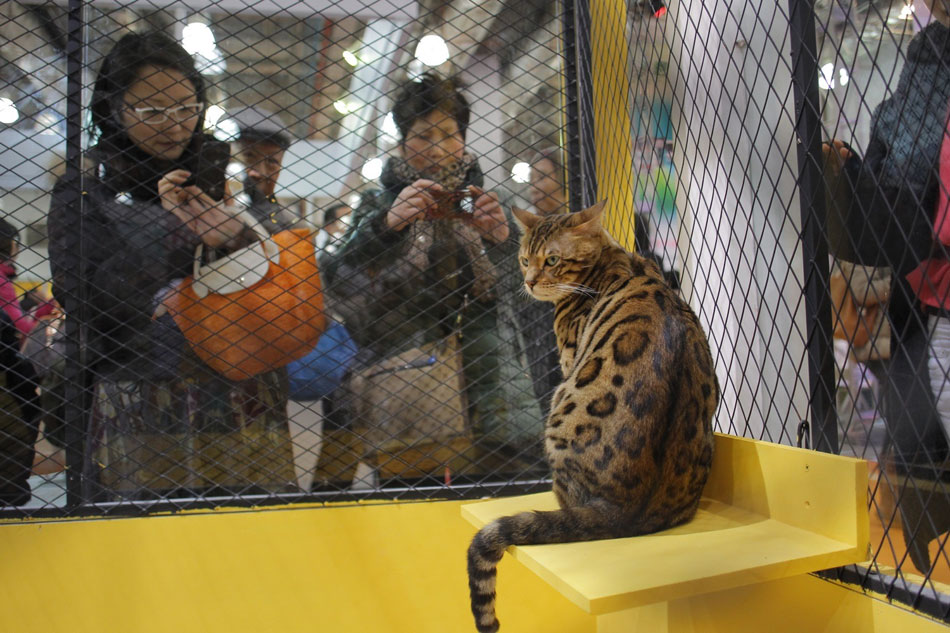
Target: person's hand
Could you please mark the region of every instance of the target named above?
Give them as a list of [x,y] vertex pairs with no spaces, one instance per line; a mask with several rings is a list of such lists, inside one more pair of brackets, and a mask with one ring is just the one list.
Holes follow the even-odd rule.
[[242,235],[244,228],[243,223],[234,217],[233,211],[230,207],[230,196],[226,186],[225,198],[221,201],[215,201],[197,186],[181,187],[191,174],[185,170],[175,170],[165,175],[158,183],[158,190],[163,207],[175,215],[208,246],[214,248],[225,246]]
[[835,155],[840,159],[840,163],[843,163],[853,156],[854,154],[844,141],[836,139],[822,143],[822,151],[824,159],[828,160],[831,156]]
[[437,206],[436,202],[432,194],[439,194],[444,191],[442,187],[433,181],[425,179],[419,179],[401,191],[389,211],[386,218],[387,226],[393,230],[400,231],[413,222],[427,217],[428,213]]
[[54,299],[49,299],[35,308],[33,314],[34,318],[38,319],[56,313],[58,310],[58,305]]
[[504,241],[509,236],[509,227],[503,210],[499,202],[497,194],[493,192],[487,192],[479,187],[472,185],[468,187],[473,196],[473,211],[470,223],[477,229],[481,236],[491,242],[496,243]]

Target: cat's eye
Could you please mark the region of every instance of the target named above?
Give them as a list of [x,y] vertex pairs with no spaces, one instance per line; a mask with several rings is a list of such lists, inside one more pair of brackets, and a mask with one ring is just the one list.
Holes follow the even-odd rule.
[[528,258],[524,257],[521,257],[520,260],[521,265],[525,267],[527,267],[529,262],[528,263]]
[[559,257],[555,255],[551,255],[546,258],[545,263],[548,266],[554,266],[558,263],[560,259]]

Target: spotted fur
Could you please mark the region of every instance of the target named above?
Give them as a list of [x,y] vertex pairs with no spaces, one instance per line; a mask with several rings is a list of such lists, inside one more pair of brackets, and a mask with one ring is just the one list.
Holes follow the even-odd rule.
[[622,248],[600,226],[603,203],[579,213],[541,218],[517,209],[514,214],[525,230],[519,255],[527,291],[535,298],[555,303],[555,328],[564,380],[554,394],[543,440],[553,479],[553,489],[561,510],[524,513],[495,520],[477,533],[468,549],[468,570],[472,610],[479,633],[493,633],[500,627],[495,614],[496,567],[508,545],[560,543],[634,536],[674,527],[694,517],[713,459],[712,419],[720,394],[707,339],[693,311],[664,281],[655,264]]

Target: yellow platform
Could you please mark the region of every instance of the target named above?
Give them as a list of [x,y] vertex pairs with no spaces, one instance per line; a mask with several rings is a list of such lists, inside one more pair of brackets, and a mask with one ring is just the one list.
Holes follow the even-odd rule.
[[[713,468],[697,517],[688,524],[659,533],[632,538],[559,545],[513,547],[508,551],[519,561],[587,613],[600,615],[786,578],[867,559],[868,541],[867,462],[718,434]],[[478,528],[500,516],[526,511],[556,509],[557,505],[552,492],[472,503],[462,506],[463,516]]]

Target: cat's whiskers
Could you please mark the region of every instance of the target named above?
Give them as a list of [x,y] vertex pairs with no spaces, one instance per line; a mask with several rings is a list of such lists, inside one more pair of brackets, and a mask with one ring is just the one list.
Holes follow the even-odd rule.
[[556,288],[561,291],[565,291],[572,294],[581,294],[590,297],[596,296],[600,292],[592,288],[582,284],[571,282],[562,282],[557,284]]

